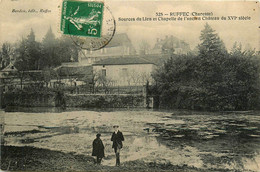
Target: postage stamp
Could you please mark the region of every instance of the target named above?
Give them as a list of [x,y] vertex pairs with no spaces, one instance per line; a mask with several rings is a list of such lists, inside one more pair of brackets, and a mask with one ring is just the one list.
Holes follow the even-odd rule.
[[111,11],[108,6],[104,5],[103,8],[103,14],[102,29],[101,35],[100,37],[88,36],[78,36],[70,34],[71,35],[69,35],[73,42],[82,49],[91,50],[93,51],[98,50],[106,46],[112,39],[115,33],[116,29],[116,23],[114,17],[111,12]]
[[78,36],[95,37],[100,38],[101,36],[102,29],[103,13],[103,9],[104,5],[103,2],[86,1],[64,0],[62,4],[61,24],[60,27],[61,31],[65,34]]

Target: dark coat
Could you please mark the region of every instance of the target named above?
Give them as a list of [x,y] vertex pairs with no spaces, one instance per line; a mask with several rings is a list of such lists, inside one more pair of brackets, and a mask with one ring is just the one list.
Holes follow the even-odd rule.
[[93,147],[92,156],[97,156],[101,158],[103,158],[105,156],[104,153],[104,146],[102,140],[100,138],[96,138],[93,142]]
[[119,145],[122,149],[123,146],[122,141],[124,141],[124,137],[122,133],[123,132],[118,131],[117,133],[117,135],[114,131],[111,138],[111,142],[112,140],[113,142],[112,148],[115,148]]

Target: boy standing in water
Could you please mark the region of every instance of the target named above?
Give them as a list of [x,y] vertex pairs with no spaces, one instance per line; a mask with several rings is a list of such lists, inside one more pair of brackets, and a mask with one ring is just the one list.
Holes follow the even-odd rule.
[[113,141],[112,149],[113,147],[116,155],[116,166],[120,166],[120,150],[123,146],[122,141],[124,141],[124,137],[122,133],[122,131],[121,133],[118,129],[119,127],[118,125],[114,125],[114,127],[113,125],[114,131],[111,138],[111,141]]
[[93,142],[93,147],[92,156],[96,156],[97,158],[97,162],[95,163],[100,164],[101,164],[101,161],[104,156],[104,146],[102,140],[100,138],[101,134],[97,134],[96,137],[96,138]]

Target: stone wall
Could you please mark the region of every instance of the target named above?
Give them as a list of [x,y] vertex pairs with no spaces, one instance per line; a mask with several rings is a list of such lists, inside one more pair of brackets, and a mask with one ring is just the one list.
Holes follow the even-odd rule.
[[55,107],[56,103],[55,104],[56,98],[56,94],[54,93],[30,93],[22,92],[18,93],[16,92],[14,93],[7,93],[3,94],[3,99],[2,97],[3,102],[2,103],[2,107],[12,106],[31,107]]
[[29,93],[23,92],[19,93],[15,93],[4,93],[3,98],[2,107],[12,106],[29,107],[53,107],[57,106],[68,107],[96,108],[118,108],[139,107],[145,107],[144,95],[116,94],[68,94],[46,93]]
[[144,102],[144,97],[141,95],[124,95],[120,94],[118,95],[100,94],[77,94],[79,95],[66,94],[65,97],[66,107],[80,107],[89,108],[87,107],[96,108],[118,108],[137,107],[145,107]]

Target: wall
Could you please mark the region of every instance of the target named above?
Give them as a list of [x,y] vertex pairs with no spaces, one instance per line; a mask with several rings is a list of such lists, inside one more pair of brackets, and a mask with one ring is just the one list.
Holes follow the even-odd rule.
[[83,55],[82,57],[91,57],[108,56],[116,56],[125,55],[129,55],[129,52],[126,50],[130,48],[129,47],[123,46],[115,46],[117,47],[113,47],[105,48],[105,47],[99,50],[93,51],[85,50],[80,53],[82,53],[86,54],[85,55],[85,56]]
[[145,107],[144,103],[144,97],[141,95],[112,95],[104,94],[100,95],[94,94],[88,94],[90,95],[84,94],[78,95],[66,94],[65,97],[66,107],[75,107],[94,108],[119,108],[138,107]]
[[23,92],[19,93],[5,93],[3,96],[3,98],[2,107],[11,106],[31,107],[55,107],[56,103],[56,94],[54,93],[28,93]]
[[[117,86],[128,86],[130,82],[130,85],[145,85],[146,83],[146,78],[148,78],[148,76],[151,83],[151,72],[153,71],[154,67],[154,65],[152,64],[129,64],[127,65],[105,65],[105,67],[103,68],[103,66],[101,65],[97,65],[93,66],[93,71],[96,72],[101,72],[102,68],[103,69],[106,69],[106,77],[115,81]],[[127,69],[127,75],[124,75],[123,70],[126,69]],[[136,80],[139,79],[139,81]]]
[[134,95],[126,94],[122,95],[96,94],[67,94],[59,93],[61,94],[53,93],[36,94],[34,93],[5,93],[4,96],[3,107],[11,106],[30,107],[51,107],[60,106],[73,107],[96,108],[117,108],[140,107],[145,107],[145,97],[142,95]]
[[86,50],[80,51],[79,56],[79,62],[85,64],[93,64],[93,63],[103,59],[106,58],[116,57],[121,56],[128,55],[132,54],[130,52],[130,47],[128,46],[118,46],[116,47],[102,48],[102,49],[94,51],[90,51]]

